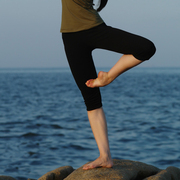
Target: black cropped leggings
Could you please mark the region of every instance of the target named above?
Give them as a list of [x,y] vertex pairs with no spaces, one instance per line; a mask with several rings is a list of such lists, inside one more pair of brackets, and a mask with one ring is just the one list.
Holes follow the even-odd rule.
[[102,24],[90,29],[78,32],[68,33],[62,33],[62,36],[66,54],[68,61],[71,70],[75,80],[81,92],[83,97],[88,111],[96,109],[102,107],[101,96],[99,88],[90,88],[85,85],[85,82],[90,79],[94,79],[97,78],[97,75],[92,56],[92,51],[97,48],[99,48],[116,52],[124,54],[131,54],[136,58],[142,61],[147,60],[153,56],[156,50],[154,44],[150,41],[142,37],[114,28],[110,27],[103,23]]

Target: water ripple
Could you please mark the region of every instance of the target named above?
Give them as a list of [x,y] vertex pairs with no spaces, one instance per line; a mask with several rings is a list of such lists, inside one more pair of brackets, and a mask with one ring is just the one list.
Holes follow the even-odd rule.
[[[63,70],[43,70],[36,71],[32,70],[19,73],[17,71],[0,73],[0,141],[0,174],[13,176],[19,180],[24,180],[28,178],[38,178],[47,172],[61,166],[70,165],[76,168],[98,157],[98,149],[89,124],[85,107],[83,100],[70,72]],[[137,68],[124,74],[118,78],[113,83],[106,87],[101,89],[103,101],[103,105],[107,119],[109,134],[110,146],[113,158],[135,160],[154,165],[162,169],[171,166],[180,167],[179,145],[180,137],[180,69],[151,69]]]

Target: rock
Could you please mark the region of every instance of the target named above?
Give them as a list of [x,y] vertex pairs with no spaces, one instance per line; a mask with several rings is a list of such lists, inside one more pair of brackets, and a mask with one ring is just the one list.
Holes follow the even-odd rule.
[[[113,168],[98,168],[87,170],[83,170],[82,167],[81,167],[76,170],[75,170],[70,166],[64,166],[56,169],[47,173],[38,179],[39,180],[180,180],[180,169],[175,167],[169,167],[164,170],[161,170],[151,165],[148,165],[144,163],[136,161],[124,160],[113,160],[114,164]],[[0,176],[0,180],[17,180],[9,176]],[[30,180],[35,180],[33,179],[27,179]]]
[[161,170],[153,166],[145,164],[140,162],[127,160],[112,160],[114,161],[114,165],[113,168],[98,168],[87,170],[83,170],[82,167],[79,168],[70,174],[65,180],[142,180],[146,178],[154,175],[160,172]]
[[169,166],[166,170],[171,174],[171,179],[174,180],[180,180],[180,169],[175,167],[170,166],[170,168]]
[[17,180],[15,178],[8,176],[0,176],[0,180]]
[[175,167],[169,167],[165,170],[160,171],[158,174],[157,174],[153,176],[147,178],[144,180],[180,180],[180,169],[179,169]]
[[75,170],[70,166],[62,166],[64,167],[60,167],[54,170],[47,173],[38,179],[39,180],[63,180],[65,178]]
[[175,179],[171,179],[171,177],[170,173],[165,170],[160,171],[158,174],[157,174],[153,176],[143,179],[145,180],[173,180]]

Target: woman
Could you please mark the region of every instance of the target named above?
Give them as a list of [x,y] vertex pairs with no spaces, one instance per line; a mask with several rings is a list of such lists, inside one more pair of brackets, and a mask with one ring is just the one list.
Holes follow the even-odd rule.
[[[99,87],[105,86],[112,82],[114,79],[127,70],[151,58],[155,52],[155,47],[152,42],[142,37],[108,26],[104,22],[97,12],[101,11],[104,8],[108,0],[101,0],[97,10],[93,8],[93,0],[62,0],[62,18],[61,31],[66,54],[73,76],[82,94],[87,108],[87,112],[89,120],[95,139],[97,143],[100,154],[99,158],[92,162],[83,166],[84,170],[100,167],[105,167],[109,168],[113,166],[109,145],[107,131],[107,125],[101,102],[101,95],[99,89]],[[97,77],[92,55],[92,51],[97,48],[104,49],[124,54],[110,70],[109,72],[100,71]]]

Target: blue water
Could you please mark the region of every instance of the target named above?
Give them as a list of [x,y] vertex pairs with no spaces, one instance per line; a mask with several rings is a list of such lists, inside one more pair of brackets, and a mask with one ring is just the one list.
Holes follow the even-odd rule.
[[[0,69],[0,175],[8,175],[16,178],[22,180],[29,178],[39,178],[45,173],[61,166],[69,165],[77,168],[89,161],[93,160],[98,157],[98,150],[89,125],[83,100],[80,93],[75,84],[69,69]],[[143,162],[164,169],[170,166],[180,167],[180,68],[135,68],[118,77],[112,84],[101,89],[105,113],[107,118],[111,151],[113,158],[135,160]]]

